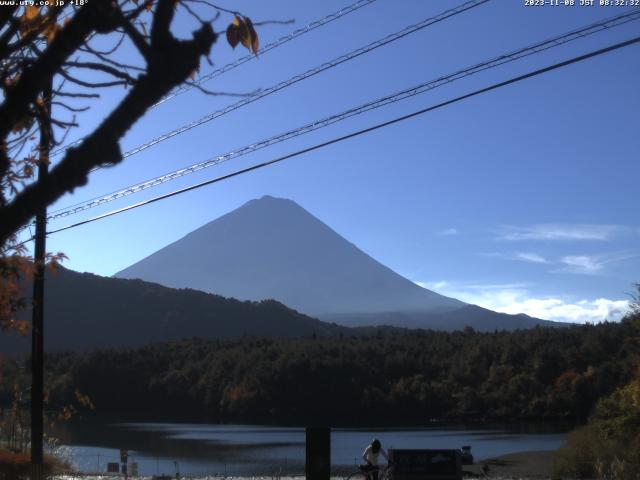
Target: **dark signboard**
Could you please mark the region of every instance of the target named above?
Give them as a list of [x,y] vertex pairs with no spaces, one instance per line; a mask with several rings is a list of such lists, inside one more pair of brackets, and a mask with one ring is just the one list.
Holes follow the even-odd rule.
[[460,450],[452,449],[448,450],[444,449],[440,450],[432,449],[391,449],[389,453],[391,462],[393,463],[393,480],[460,480],[462,477],[462,469],[461,454]]

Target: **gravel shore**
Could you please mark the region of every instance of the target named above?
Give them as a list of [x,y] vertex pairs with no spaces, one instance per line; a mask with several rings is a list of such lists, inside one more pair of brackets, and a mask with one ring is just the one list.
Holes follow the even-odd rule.
[[[557,477],[553,476],[552,462],[554,451],[527,451],[479,460],[473,465],[463,466],[464,478],[486,478],[508,480],[552,480]],[[304,480],[304,475],[289,476],[285,475],[263,476],[227,476],[213,475],[215,476],[181,477],[179,479],[198,480]],[[85,475],[64,475],[52,477],[56,480],[86,480],[90,479],[103,480],[123,479],[125,477],[114,475]],[[147,476],[130,477],[129,480],[153,480],[153,477]],[[344,480],[344,476],[334,475],[330,480]],[[175,480],[175,477],[167,476],[165,480]]]
[[475,476],[482,478],[485,476],[482,469],[485,464],[488,468],[486,477],[490,478],[531,480],[536,479],[554,479],[552,466],[552,462],[554,451],[528,451],[501,456],[477,461],[477,463],[471,466],[466,466],[463,470],[470,472]]

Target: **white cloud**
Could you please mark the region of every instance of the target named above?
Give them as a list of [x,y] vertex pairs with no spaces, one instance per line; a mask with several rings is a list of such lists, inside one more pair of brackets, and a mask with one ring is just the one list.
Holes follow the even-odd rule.
[[529,252],[517,252],[514,256],[515,259],[533,263],[539,263],[544,264],[551,263],[547,259],[540,255],[535,253]]
[[471,284],[456,284],[444,281],[438,282],[418,282],[419,285],[447,296],[457,298],[463,301],[496,311],[511,314],[523,313],[534,317],[548,320],[579,323],[598,323],[606,320],[613,321],[620,320],[628,310],[630,303],[626,300],[618,300],[602,298],[573,301],[560,295],[556,295],[541,297],[532,295],[528,290],[526,284],[483,285]]
[[629,252],[606,253],[595,255],[567,255],[563,256],[558,259],[552,259],[533,252],[527,252],[505,253],[494,252],[492,253],[479,253],[483,256],[508,260],[514,260],[540,264],[560,266],[549,273],[566,273],[588,275],[606,274],[605,267],[610,264],[640,257],[640,253]]
[[443,230],[437,233],[441,234],[439,235],[448,236],[456,235],[459,233],[457,229],[453,228],[451,228]]
[[628,310],[630,304],[625,300],[614,300],[602,298],[591,300],[581,300],[577,302],[567,302],[560,298],[522,298],[510,304],[499,306],[499,311],[512,314],[523,313],[534,317],[558,321],[568,321],[576,323],[596,323],[607,320],[620,320]]
[[539,224],[525,227],[518,227],[512,226],[506,227],[499,233],[499,238],[503,240],[515,241],[538,240],[567,241],[605,241],[613,238],[628,230],[628,228],[623,226],[611,225],[579,224]]
[[434,282],[436,283],[427,284],[422,282],[414,282],[418,285],[424,288],[430,289],[433,290],[438,290],[445,289],[449,286],[448,282],[442,281],[438,282]]
[[603,268],[605,262],[600,258],[594,256],[579,255],[562,257],[560,261],[568,267],[560,271],[571,273],[586,274],[595,274],[600,272]]
[[503,259],[504,260],[512,260],[523,261],[533,263],[540,263],[545,264],[552,263],[543,256],[533,252],[522,252],[508,253],[493,252],[489,253],[479,253],[479,255],[487,257]]
[[640,254],[628,252],[619,252],[619,253],[596,255],[568,255],[561,258],[560,263],[564,264],[564,267],[554,271],[553,273],[568,273],[590,275],[602,274],[605,273],[605,266],[612,263],[628,260],[633,258],[637,258]]

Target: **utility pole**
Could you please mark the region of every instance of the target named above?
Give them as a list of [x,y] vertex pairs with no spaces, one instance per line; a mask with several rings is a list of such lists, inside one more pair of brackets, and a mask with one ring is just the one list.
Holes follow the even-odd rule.
[[[43,461],[44,370],[44,285],[46,242],[46,226],[47,208],[45,204],[36,215],[36,225],[34,254],[35,270],[33,282],[32,331],[32,375],[31,398],[31,452],[32,480],[44,480]],[[41,182],[45,180],[48,174],[49,161],[52,133],[51,110],[52,78],[43,91],[43,107],[44,111],[39,120],[40,128],[38,177],[36,181]]]

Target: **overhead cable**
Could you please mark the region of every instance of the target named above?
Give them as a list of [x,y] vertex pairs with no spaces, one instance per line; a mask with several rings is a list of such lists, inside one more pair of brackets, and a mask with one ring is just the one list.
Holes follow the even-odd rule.
[[602,31],[622,25],[630,21],[640,19],[640,9],[612,17],[516,50],[446,75],[361,105],[339,113],[234,150],[168,173],[95,198],[53,211],[47,220],[53,220],[75,214],[182,177],[273,145],[325,127],[352,117],[426,92],[455,81],[481,72],[567,43]]
[[[248,54],[213,71],[187,84],[183,84],[158,101],[150,109],[154,108],[167,101],[172,99],[189,90],[208,81],[232,70],[241,65],[261,56],[270,51],[286,43],[342,17],[376,1],[377,0],[359,0],[354,3],[322,18],[314,21],[304,27],[297,29],[285,36],[260,48],[256,54]],[[83,137],[52,151],[51,157],[55,156],[74,146],[78,145],[83,141],[85,137]]]
[[360,0],[352,4],[311,23],[304,27],[296,30],[285,36],[259,49],[256,54],[248,54],[209,73],[188,84],[184,84],[179,87],[156,103],[154,107],[159,105],[187,91],[192,89],[197,85],[201,85],[217,77],[278,47],[315,29],[323,26],[339,18],[344,16],[372,3],[377,0]]
[[[334,68],[340,65],[409,35],[490,1],[491,0],[470,0],[458,6],[426,19],[418,23],[366,45],[302,73],[253,94],[223,108],[215,111],[199,119],[165,133],[124,153],[122,158],[127,158],[160,143],[243,107],[327,70]],[[96,167],[92,171],[97,170],[101,167]]]
[[216,183],[290,159],[346,140],[366,134],[371,132],[424,114],[467,99],[558,69],[635,44],[640,43],[640,36],[576,57],[509,79],[452,99],[370,127],[350,133],[274,159],[196,184],[165,194],[131,205],[48,232],[50,234],[58,233],[90,223],[156,202]]

